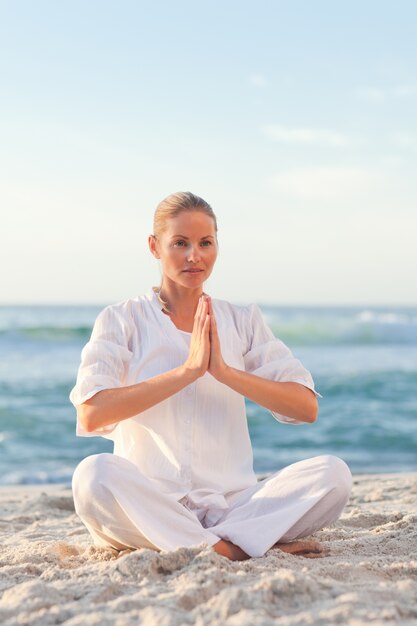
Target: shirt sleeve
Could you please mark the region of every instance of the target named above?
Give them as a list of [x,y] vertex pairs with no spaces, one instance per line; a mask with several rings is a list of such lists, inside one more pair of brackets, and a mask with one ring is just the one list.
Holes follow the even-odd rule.
[[[81,355],[81,362],[78,372],[76,384],[70,394],[70,401],[76,407],[92,397],[100,391],[123,386],[127,370],[132,354],[129,345],[130,332],[128,323],[123,312],[111,306],[103,310],[96,319],[90,340],[83,349]],[[105,436],[111,433],[117,424],[108,425],[91,432],[86,432],[77,419],[76,435],[81,436]]]
[[[312,390],[317,397],[322,397],[315,390],[311,374],[293,354],[283,342],[276,338],[263,319],[261,311],[257,305],[250,305],[249,310],[249,326],[248,349],[244,357],[245,370],[261,377],[281,382],[294,382],[299,383]],[[302,422],[293,418],[271,411],[274,418],[281,422],[295,424],[301,424]]]

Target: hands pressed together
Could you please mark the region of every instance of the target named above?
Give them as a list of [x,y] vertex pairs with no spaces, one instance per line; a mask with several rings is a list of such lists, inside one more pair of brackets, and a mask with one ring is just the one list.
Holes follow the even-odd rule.
[[222,354],[213,307],[210,297],[203,295],[199,301],[195,315],[188,357],[183,365],[155,376],[147,380],[125,387],[104,389],[77,407],[78,418],[86,432],[93,432],[98,429],[136,415],[169,397],[208,372],[217,380],[247,398],[271,411],[294,418],[300,421],[311,422],[316,419],[318,407],[314,392],[298,383],[292,382],[279,382],[263,378],[248,372],[233,368],[225,363]]
[[314,392],[297,382],[280,382],[264,378],[245,371],[228,366],[223,359],[212,302],[209,296],[203,295],[199,301],[195,316],[188,357],[183,367],[187,373],[187,378],[197,379],[208,372],[220,382],[228,386],[240,394],[269,410],[305,422],[314,422],[317,416],[318,406]]
[[192,372],[198,377],[203,376],[207,371],[218,380],[221,381],[228,368],[222,356],[219,337],[212,302],[210,296],[202,295],[199,300],[195,316],[188,358],[185,363],[185,367]]

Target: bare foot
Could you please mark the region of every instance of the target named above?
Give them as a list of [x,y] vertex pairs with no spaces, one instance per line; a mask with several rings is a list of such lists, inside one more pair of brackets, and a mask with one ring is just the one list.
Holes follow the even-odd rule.
[[127,548],[119,551],[118,552],[117,558],[119,558],[126,555],[131,553],[136,550],[132,549],[134,548]]
[[240,547],[228,541],[224,540],[220,540],[218,543],[212,546],[215,552],[232,560],[236,560],[240,561],[249,559],[251,557],[245,553]]
[[288,543],[279,543],[274,544],[273,548],[276,548],[293,555],[300,556],[307,558],[321,558],[329,554],[329,550],[317,541],[295,541]]

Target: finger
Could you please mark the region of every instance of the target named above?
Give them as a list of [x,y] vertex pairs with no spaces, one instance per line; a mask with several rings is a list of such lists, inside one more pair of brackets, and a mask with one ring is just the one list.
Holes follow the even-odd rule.
[[198,325],[197,327],[199,336],[201,336],[206,319],[208,316],[208,310],[207,303],[203,300],[202,299],[201,306],[198,318]]
[[210,338],[213,343],[214,347],[215,346],[217,345],[218,337],[215,326],[215,323],[211,317],[210,324]]
[[211,319],[213,315],[213,310],[211,298],[208,296],[206,296],[207,307],[208,309],[208,313],[210,316]]
[[196,331],[199,325],[202,305],[202,300],[203,299],[199,298],[194,318],[193,329],[193,333],[196,328]]
[[206,296],[209,308],[210,315],[211,314],[213,313],[213,308],[212,301],[210,296]]
[[212,311],[211,316],[212,322],[212,326],[215,331],[216,333],[217,331],[217,322],[214,313],[214,311]]
[[202,332],[204,336],[209,337],[211,322],[211,317],[208,313],[204,322],[203,328]]
[[192,336],[195,336],[197,332],[198,328],[198,319],[196,315],[194,318],[192,333]]
[[204,300],[202,304],[201,321],[203,327],[205,328],[205,326],[207,321],[210,322],[210,318],[208,310],[208,304],[206,300]]
[[216,341],[219,341],[219,338],[217,324],[214,313],[213,311],[210,316],[211,320],[210,330],[212,338]]
[[209,298],[209,309],[210,315],[213,319],[215,325],[216,324],[216,320],[215,315],[213,304],[211,298]]

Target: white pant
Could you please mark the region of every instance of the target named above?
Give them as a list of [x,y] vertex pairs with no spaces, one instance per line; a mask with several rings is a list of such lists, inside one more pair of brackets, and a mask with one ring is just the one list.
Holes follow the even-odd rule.
[[121,549],[141,547],[167,551],[203,543],[212,546],[222,538],[237,545],[253,558],[261,556],[278,541],[286,542],[308,535],[338,519],[349,497],[352,479],[350,471],[345,463],[337,457],[324,455],[298,462],[283,469],[229,498],[225,496],[229,507],[214,525],[207,524],[208,511],[196,508],[186,497],[179,501],[172,496],[156,491],[154,484],[129,461],[112,454],[104,453],[85,458],[74,471],[73,484],[75,509],[97,544]]

